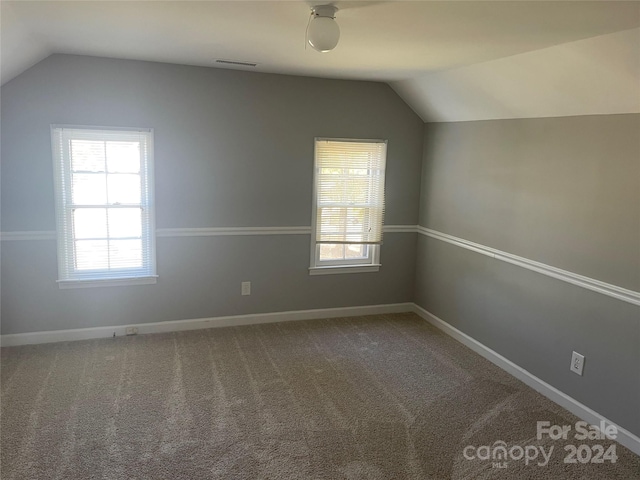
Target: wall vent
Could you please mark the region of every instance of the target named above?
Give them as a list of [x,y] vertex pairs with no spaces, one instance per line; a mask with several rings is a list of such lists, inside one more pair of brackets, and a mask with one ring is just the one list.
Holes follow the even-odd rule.
[[217,63],[232,65],[242,66],[255,67],[257,66],[257,63],[248,62],[234,61],[218,59],[216,62]]

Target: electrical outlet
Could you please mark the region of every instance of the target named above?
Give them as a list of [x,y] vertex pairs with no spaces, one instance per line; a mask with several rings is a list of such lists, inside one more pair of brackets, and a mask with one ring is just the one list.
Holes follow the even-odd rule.
[[583,370],[584,366],[585,358],[584,356],[574,351],[572,354],[570,370],[575,373],[581,376],[583,375]]
[[126,327],[126,335],[137,335],[138,333],[138,328],[136,327]]
[[245,296],[247,295],[251,295],[251,282],[247,281],[241,283],[241,295]]

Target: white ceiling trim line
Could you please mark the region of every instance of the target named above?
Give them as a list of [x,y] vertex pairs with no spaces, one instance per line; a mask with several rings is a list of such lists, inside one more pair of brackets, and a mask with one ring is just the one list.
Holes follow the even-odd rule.
[[418,225],[386,225],[382,227],[384,233],[417,233]]
[[45,240],[56,240],[56,231],[12,231],[10,232],[0,232],[0,241],[22,241]]
[[[310,235],[312,230],[310,226],[289,226],[285,227],[221,227],[199,228],[183,228],[157,229],[155,234],[159,237],[183,237],[206,236],[240,236],[263,235]],[[417,225],[388,225],[383,227],[384,233],[417,233]]]
[[185,237],[208,236],[235,236],[258,235],[292,235],[311,234],[311,226],[291,226],[289,227],[221,227],[199,228],[177,228],[157,229],[155,234],[159,237]]
[[[311,235],[311,226],[289,226],[287,227],[218,227],[196,228],[165,228],[156,230],[156,236],[161,238],[180,237],[221,236],[243,236],[266,235]],[[46,240],[56,240],[56,231],[14,231],[12,232],[0,232],[0,241],[23,241]],[[417,233],[417,225],[388,225],[383,227],[384,233]]]
[[527,269],[565,282],[580,287],[621,300],[625,302],[640,306],[640,292],[631,290],[555,267],[473,242],[421,226],[416,227],[420,234],[432,238],[485,255],[489,257]]
[[[385,233],[417,233],[508,263],[599,293],[636,305],[640,306],[640,292],[621,287],[516,255],[418,225],[387,225],[383,227]],[[311,227],[301,226],[291,227],[225,227],[156,229],[157,237],[165,238],[176,237],[277,235],[311,235]],[[56,240],[56,231],[15,231],[13,232],[0,232],[0,241],[6,241]]]

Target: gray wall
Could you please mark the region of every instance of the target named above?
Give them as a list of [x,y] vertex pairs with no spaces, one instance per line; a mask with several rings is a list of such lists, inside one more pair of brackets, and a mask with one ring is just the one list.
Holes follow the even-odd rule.
[[[157,224],[158,228],[310,225],[313,136],[388,138],[387,224],[420,224],[427,227],[631,289],[640,289],[640,170],[639,115],[604,116],[437,124],[423,124],[386,84],[314,79],[151,63],[54,55],[2,87],[2,231],[53,230],[55,226],[49,127],[51,123],[155,127]],[[635,433],[640,435],[640,308],[427,237],[406,234],[388,234],[382,250],[383,269],[377,274],[308,276],[309,235],[237,237],[158,238],[158,285],[61,290],[57,286],[55,240],[2,242],[2,334],[289,310],[416,301],[423,307],[563,391]],[[567,370],[572,349],[587,355],[584,378]],[[240,281],[253,281],[252,296],[240,297]]]
[[[158,228],[257,226],[309,226],[311,217],[313,137],[388,138],[387,224],[416,224],[418,215],[423,123],[386,84],[286,76],[164,64],[55,54],[2,87],[2,185],[2,231],[55,230],[50,132],[50,123],[90,125],[153,127],[155,131],[156,224]],[[2,334],[289,310],[405,302],[413,299],[416,237],[410,234],[387,234],[381,255],[383,266],[379,273],[320,276],[308,276],[310,239],[308,235],[237,237],[157,238],[158,279],[158,285],[61,290],[57,286],[55,241],[2,241]],[[240,297],[240,281],[252,281],[252,296]]]
[[[420,225],[636,291],[640,289],[640,115],[600,116],[426,124],[420,215]],[[424,236],[418,240],[416,300],[417,304],[554,386],[639,436],[640,432],[640,308],[594,292]],[[587,356],[583,378],[568,371],[573,349]]]

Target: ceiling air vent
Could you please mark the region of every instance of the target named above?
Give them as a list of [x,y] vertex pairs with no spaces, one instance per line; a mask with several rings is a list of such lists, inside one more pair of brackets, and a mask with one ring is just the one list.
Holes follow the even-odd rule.
[[257,63],[248,62],[234,61],[217,59],[216,62],[217,63],[240,66],[255,67],[257,66]]

